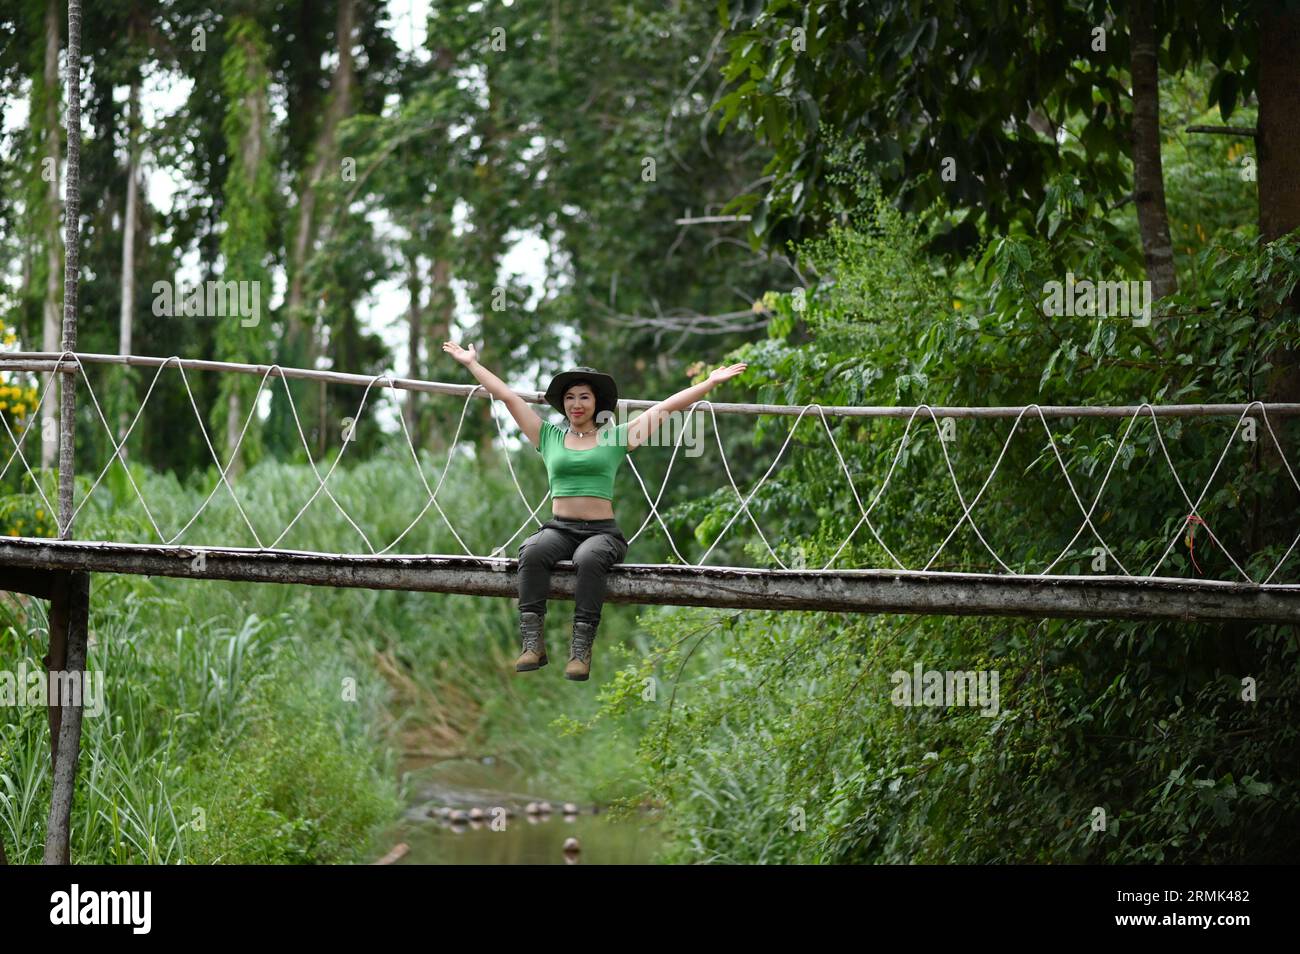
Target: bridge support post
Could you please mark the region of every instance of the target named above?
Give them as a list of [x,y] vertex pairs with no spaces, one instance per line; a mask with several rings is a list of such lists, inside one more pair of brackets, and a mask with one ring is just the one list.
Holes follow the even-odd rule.
[[82,572],[55,573],[52,583],[50,614],[50,648],[45,660],[51,678],[48,705],[53,783],[43,860],[44,864],[68,864],[70,860],[70,826],[76,771],[79,758],[86,679],[90,574]]
[[[61,572],[48,574],[48,592],[45,598],[49,600],[48,618],[49,622],[49,641],[47,653],[43,660],[48,674],[64,671],[67,667],[68,639],[68,615],[71,573]],[[58,698],[47,698],[47,713],[50,731],[51,774],[55,772],[57,765],[58,740],[62,717],[62,707]]]

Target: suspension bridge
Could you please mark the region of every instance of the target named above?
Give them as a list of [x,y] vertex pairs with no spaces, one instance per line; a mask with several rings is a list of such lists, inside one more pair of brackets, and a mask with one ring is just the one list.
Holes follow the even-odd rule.
[[[1231,432],[1209,479],[1194,499],[1177,469],[1159,429],[1161,420],[1215,416],[1258,420],[1262,438],[1270,439],[1298,491],[1300,483],[1273,430],[1272,419],[1300,412],[1300,404],[971,407],[841,407],[699,403],[688,412],[712,415],[719,459],[735,498],[735,511],[701,558],[693,563],[683,557],[659,509],[687,429],[680,428],[663,480],[652,494],[630,454],[627,461],[650,509],[630,543],[657,524],[679,563],[615,565],[609,573],[607,601],[746,609],[1132,619],[1300,621],[1300,585],[1282,582],[1279,573],[1300,544],[1300,533],[1268,574],[1253,579],[1198,511],[1238,434]],[[0,586],[49,598],[53,573],[106,573],[516,597],[518,562],[505,554],[537,525],[547,496],[533,505],[519,483],[500,418],[492,409],[500,444],[525,517],[513,535],[486,555],[476,555],[439,501],[472,400],[491,398],[481,386],[262,365],[65,351],[0,354],[0,371],[26,371],[78,377],[113,450],[76,507],[55,506],[36,479],[24,447],[34,427],[17,434],[1,416],[12,449],[0,470],[0,479],[20,461],[51,513],[58,513],[58,538],[0,537]],[[277,535],[257,528],[245,511],[227,471],[257,414],[258,399],[251,402],[235,449],[222,464],[186,372],[245,373],[259,376],[258,398],[273,381],[281,382],[308,460],[312,457],[288,380],[312,380],[361,390],[353,420],[362,421],[376,387],[461,397],[459,418],[437,486],[429,486],[404,417],[399,417],[403,438],[425,493],[425,505],[401,533],[380,547],[330,490],[329,480],[354,443],[344,440],[325,473],[312,461],[317,488]],[[153,543],[73,539],[73,523],[122,453],[167,370],[176,372],[220,477],[186,524],[170,533],[160,525],[129,469],[123,467],[157,539]],[[962,418],[1012,421],[1002,450],[977,492],[962,488],[944,440],[938,441],[962,515],[925,564],[905,566],[872,518],[916,429]],[[789,566],[772,546],[749,505],[778,467],[805,416],[819,422],[861,518],[823,567]],[[974,513],[1022,424],[1041,424],[1054,460],[1079,511],[1079,526],[1057,558],[1036,569],[1014,569],[981,531]],[[1185,502],[1188,523],[1176,526],[1164,551],[1151,567],[1128,569],[1097,526],[1096,511],[1137,422],[1152,421],[1163,461]],[[1102,481],[1089,504],[1080,495],[1048,421],[1068,417],[1114,418],[1124,424]],[[865,503],[828,421],[848,417],[905,419],[887,474]],[[717,426],[717,414],[775,415],[795,418],[780,449],[758,482],[742,493]],[[86,370],[96,364],[152,368],[155,373],[125,434],[116,436]],[[322,496],[355,533],[360,547],[354,552],[316,552],[283,548],[279,544]],[[1221,580],[1160,575],[1175,545],[1192,521],[1226,557],[1239,578]],[[204,509],[223,490],[230,495],[255,547],[202,543],[184,539]],[[773,564],[762,568],[707,564],[706,560],[742,517],[752,526]],[[931,568],[964,523],[1003,572],[951,572]],[[463,553],[410,553],[395,550],[433,508]],[[1054,571],[1081,538],[1100,547],[1120,571],[1115,574],[1067,574]],[[893,565],[865,568],[834,568],[837,560],[858,532],[870,534]],[[551,598],[572,599],[576,578],[572,561],[561,561],[553,576]],[[651,407],[652,401],[622,401],[627,410]],[[545,405],[541,392],[523,393],[525,400]],[[44,387],[41,402],[54,392]]]
[[[659,487],[652,493],[631,455],[626,459],[650,510],[629,544],[657,523],[678,563],[618,564],[609,570],[606,602],[796,611],[1278,623],[1300,623],[1300,584],[1288,582],[1282,572],[1300,545],[1300,530],[1274,565],[1251,575],[1252,559],[1231,554],[1200,510],[1246,420],[1261,426],[1297,492],[1300,482],[1273,428],[1273,420],[1300,413],[1300,404],[966,407],[837,407],[699,402],[688,413],[710,415],[723,472],[735,498],[734,512],[695,563],[683,557],[659,509],[686,432],[681,428]],[[0,353],[0,373],[49,373],[30,420],[39,420],[43,402],[59,394],[57,504],[49,499],[27,456],[30,426],[17,433],[3,413],[0,418],[13,449],[0,469],[0,480],[20,464],[57,522],[57,538],[0,536],[0,588],[49,600],[49,651],[43,662],[62,688],[48,701],[53,782],[45,862],[68,863],[71,809],[81,736],[82,698],[65,680],[85,672],[92,574],[99,573],[517,597],[518,562],[508,555],[516,540],[536,525],[549,493],[534,505],[521,486],[495,404],[491,415],[524,518],[515,533],[485,555],[475,554],[438,499],[454,459],[471,401],[492,397],[482,387],[395,377],[189,359],[83,353],[75,351],[75,320],[65,313],[64,351]],[[362,421],[375,388],[426,392],[461,399],[460,416],[435,486],[430,486],[403,416],[398,417],[426,502],[406,528],[385,543],[373,540],[328,486],[354,442],[344,439],[323,475],[312,454],[288,382],[295,379],[362,389],[353,421]],[[805,417],[821,426],[860,518],[822,567],[786,563],[773,547],[749,504],[774,474]],[[1037,567],[1013,566],[981,530],[976,511],[1022,425],[1042,424],[1048,448],[1079,512],[1078,526],[1058,555]],[[219,475],[206,498],[185,524],[168,532],[160,524],[125,461],[127,444],[165,371],[174,371],[186,389],[194,418]],[[253,524],[229,475],[268,382],[282,385],[317,487],[278,534]],[[1182,499],[1163,552],[1149,566],[1129,568],[1106,539],[1095,516],[1138,421],[1153,425],[1161,458]],[[907,565],[888,541],[876,509],[896,476],[914,428],[939,430],[944,464],[962,514],[924,562]],[[115,463],[124,470],[156,541],[74,539],[75,521]],[[189,383],[189,372],[256,375],[261,379],[238,437],[223,466]],[[747,493],[738,485],[716,422],[718,414],[771,415],[795,418],[770,466]],[[829,420],[853,417],[904,419],[905,424],[885,476],[864,503]],[[1085,417],[1112,418],[1124,425],[1100,485],[1087,502],[1073,480],[1049,421]],[[1159,428],[1170,419],[1216,417],[1236,420],[1210,476],[1194,497],[1179,473]],[[1011,421],[1003,448],[977,491],[962,489],[941,426],[959,419]],[[155,369],[134,418],[119,439],[108,421],[87,369],[98,364]],[[280,544],[322,495],[357,536],[352,553],[293,550]],[[86,492],[74,502],[77,390],[83,389],[112,450]],[[1160,574],[1183,532],[1199,528],[1234,568],[1234,578],[1223,580]],[[224,488],[255,545],[188,539],[201,513]],[[708,564],[709,555],[743,518],[751,525],[772,563],[759,567]],[[968,527],[1002,572],[960,572],[935,568],[939,558],[962,527]],[[463,553],[412,553],[396,548],[434,509]],[[1119,568],[1116,574],[1059,573],[1082,538]],[[863,527],[889,562],[869,568],[834,566]],[[562,561],[554,568],[549,598],[573,600],[576,578],[573,561]],[[621,401],[626,411],[651,407],[651,401]],[[520,394],[531,403],[545,404],[541,392]]]

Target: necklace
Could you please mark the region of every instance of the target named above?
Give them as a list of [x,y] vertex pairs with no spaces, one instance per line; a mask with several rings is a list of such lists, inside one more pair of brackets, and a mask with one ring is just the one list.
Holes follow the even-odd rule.
[[570,426],[569,431],[580,437],[590,436],[596,433],[597,429],[595,428],[588,432],[582,432],[577,430]]

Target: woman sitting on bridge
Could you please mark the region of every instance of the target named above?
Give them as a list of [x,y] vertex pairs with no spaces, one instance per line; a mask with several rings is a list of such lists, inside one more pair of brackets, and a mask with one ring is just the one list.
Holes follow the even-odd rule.
[[592,368],[580,367],[555,375],[546,391],[546,401],[566,417],[566,430],[541,419],[523,399],[477,361],[476,348],[465,349],[449,341],[442,348],[469,370],[494,398],[501,400],[546,463],[552,499],[553,518],[520,544],[519,556],[519,602],[522,651],[515,664],[518,672],[537,670],[548,663],[542,632],[552,569],[557,561],[572,558],[577,570],[573,632],[565,678],[573,680],[588,680],[593,645],[605,596],[607,569],[624,559],[629,545],[612,513],[614,474],[628,453],[644,442],[667,414],[686,410],[717,385],[745,371],[745,363],[715,369],[706,381],[678,392],[631,421],[613,427],[609,424],[618,403],[615,379]]

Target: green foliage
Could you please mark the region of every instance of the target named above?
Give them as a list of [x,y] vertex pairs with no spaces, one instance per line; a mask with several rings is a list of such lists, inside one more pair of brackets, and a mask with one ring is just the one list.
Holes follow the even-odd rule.
[[[1076,0],[1051,4],[1028,17],[1019,5],[946,2],[932,9],[905,3],[871,3],[864,0],[764,0],[719,4],[718,20],[727,27],[726,91],[714,105],[721,127],[745,127],[773,151],[766,190],[738,196],[732,208],[753,213],[752,242],[766,238],[774,245],[811,237],[831,223],[850,192],[831,175],[837,141],[849,142],[852,159],[868,164],[880,178],[886,194],[910,214],[945,209],[951,213],[934,246],[955,259],[966,256],[978,241],[1018,226],[1053,234],[1056,222],[1036,213],[1052,197],[1051,184],[1063,177],[1084,188],[1087,208],[1104,215],[1132,188],[1128,135],[1133,114],[1129,80],[1131,23],[1128,6]],[[1159,62],[1168,75],[1211,62],[1216,68],[1202,101],[1227,117],[1256,87],[1256,62],[1245,54],[1256,45],[1257,16],[1232,4],[1203,4],[1195,20],[1180,15],[1176,5],[1155,4],[1156,34],[1165,39]],[[1131,249],[1136,233],[1117,235]]]
[[[362,860],[375,850],[371,834],[393,816],[395,795],[372,731],[374,712],[340,700],[336,673],[345,666],[339,654],[310,648],[287,616],[267,621],[250,615],[236,630],[193,617],[182,602],[151,595],[148,585],[133,585],[112,602],[93,602],[88,670],[103,681],[97,704],[86,703],[78,793],[73,812],[73,861],[85,863],[312,863]],[[39,859],[49,794],[48,731],[43,707],[6,708],[0,731],[0,826],[15,863]],[[28,672],[43,672],[38,648],[41,635],[10,610],[3,639],[5,659],[24,662]],[[369,683],[374,677],[349,669]],[[171,624],[170,637],[158,624]]]
[[[670,679],[677,690],[641,744],[646,797],[664,804],[676,839],[671,861],[1213,863],[1286,859],[1296,851],[1300,797],[1295,724],[1300,707],[1295,637],[1285,627],[1162,623],[967,620],[748,613],[699,631],[700,616],[684,611],[660,622],[651,654],[623,680]],[[1229,232],[1188,261],[1195,290],[1162,303],[1148,328],[1124,318],[1050,317],[1042,309],[1045,282],[1079,276],[1127,278],[1134,264],[1105,240],[1114,224],[1068,219],[1052,242],[1021,232],[990,242],[976,260],[945,270],[921,251],[936,220],[909,220],[867,188],[850,224],[800,245],[800,262],[816,272],[818,285],[801,294],[771,294],[773,337],[734,351],[758,384],[757,400],[788,403],[979,405],[1249,401],[1267,392],[1271,356],[1300,337],[1291,299],[1300,274],[1300,233],[1269,245]],[[1235,439],[1233,418],[1161,423],[1068,418],[1049,421],[1054,451],[1040,420],[959,422],[948,453],[924,413],[912,423],[843,420],[831,425],[846,465],[829,452],[820,422],[796,430],[795,451],[750,506],[776,520],[774,501],[787,508],[779,554],[817,568],[829,562],[861,516],[845,484],[846,467],[881,536],[860,527],[833,565],[1001,571],[989,548],[1019,572],[1091,573],[1098,545],[1059,470],[1057,452],[1086,507],[1108,481],[1091,520],[1108,545],[1108,570],[1239,580],[1233,564],[1199,533],[1194,567],[1185,535],[1188,507],[1163,455],[1166,451],[1194,500],[1228,450],[1198,509],[1253,579],[1263,579],[1282,558],[1295,530],[1285,514],[1267,506],[1287,480],[1262,424],[1258,444]],[[894,706],[889,675],[919,662],[927,669],[999,672],[1001,711]],[[988,546],[965,525],[947,461],[967,495],[984,488],[972,517]],[[734,497],[695,511],[702,526],[731,512]],[[1294,424],[1273,418],[1282,447],[1295,447]],[[758,438],[781,439],[793,421],[779,417]],[[610,713],[629,705],[627,693],[606,700]],[[1294,553],[1274,581],[1295,578]],[[814,340],[793,343],[800,327]]]

